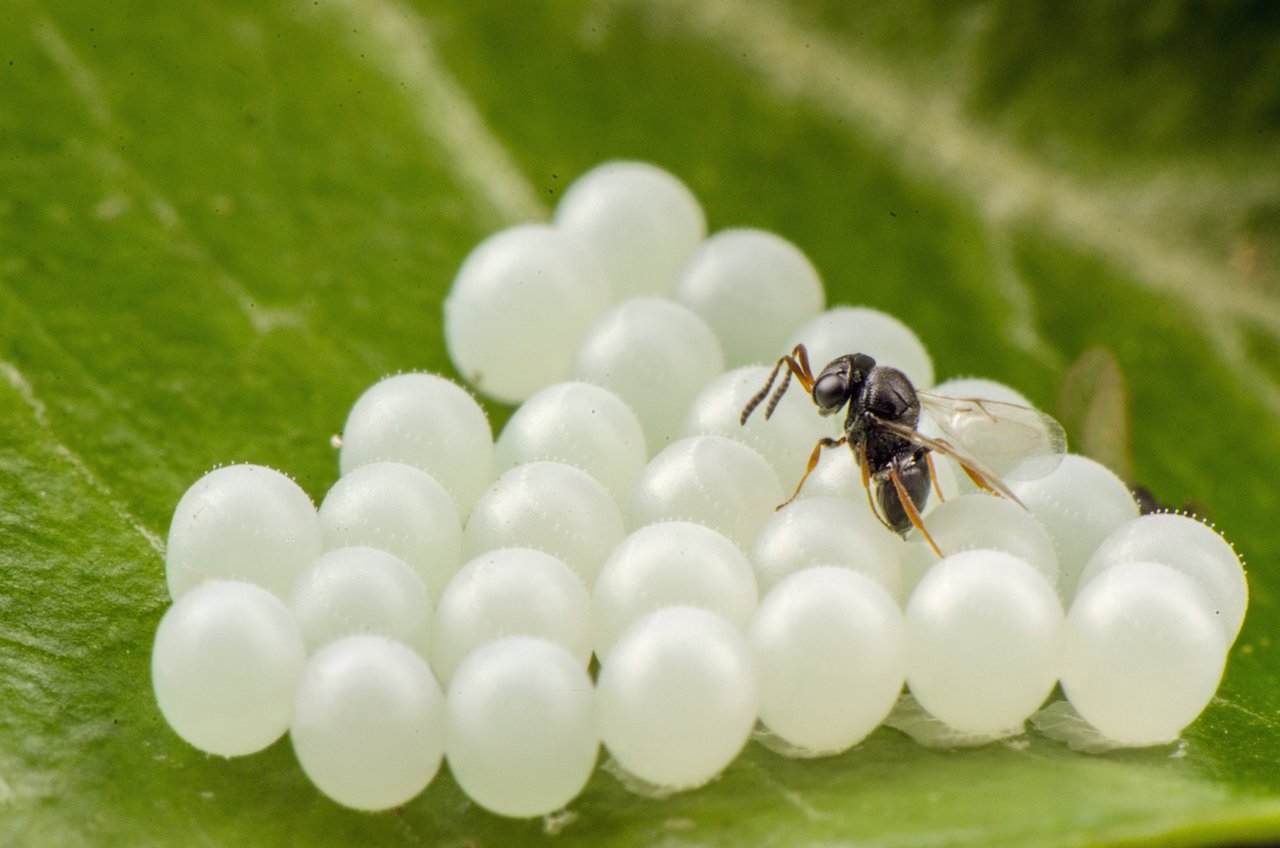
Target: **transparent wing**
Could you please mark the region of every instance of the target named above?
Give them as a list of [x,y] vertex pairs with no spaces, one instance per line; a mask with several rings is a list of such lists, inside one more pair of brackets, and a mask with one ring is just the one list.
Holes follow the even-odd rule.
[[977,469],[984,475],[1006,480],[1030,480],[1045,476],[1057,468],[1067,447],[1066,435],[1060,424],[1052,417],[1031,407],[987,399],[948,397],[921,391],[918,395],[922,410],[922,426],[931,447]]

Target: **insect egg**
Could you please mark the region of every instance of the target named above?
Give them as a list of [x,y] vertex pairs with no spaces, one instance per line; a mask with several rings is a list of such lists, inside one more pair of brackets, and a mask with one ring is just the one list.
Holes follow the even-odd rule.
[[604,662],[612,645],[633,621],[659,607],[677,605],[696,606],[717,613],[736,626],[745,627],[758,601],[755,577],[745,556],[732,542],[711,528],[690,522],[670,521],[646,525],[622,540],[603,565],[592,594],[593,640],[597,656]]
[[701,316],[718,336],[729,368],[772,360],[783,347],[789,335],[823,308],[826,296],[819,275],[807,257],[789,241],[768,231],[744,228],[720,231],[703,242],[681,271],[673,297]]
[[606,162],[578,177],[564,193],[554,212],[554,226],[588,246],[605,267],[615,301],[647,295],[669,296],[678,271],[706,235],[706,218],[695,196],[676,176],[647,162]]
[[849,349],[851,340],[857,340],[858,351],[873,357],[879,365],[890,366],[904,372],[916,388],[927,388],[933,385],[934,371],[932,360],[922,342],[910,328],[897,318],[875,309],[842,305],[829,308],[806,323],[792,334],[784,349],[789,350],[799,343],[806,344],[812,364],[817,368],[837,357],[854,352]]
[[290,727],[291,742],[302,769],[320,790],[340,804],[362,810],[382,810],[402,805],[417,795],[430,783],[439,768],[444,746],[444,705],[441,690],[422,656],[397,641],[374,635],[352,635],[326,644],[309,659],[300,679]]

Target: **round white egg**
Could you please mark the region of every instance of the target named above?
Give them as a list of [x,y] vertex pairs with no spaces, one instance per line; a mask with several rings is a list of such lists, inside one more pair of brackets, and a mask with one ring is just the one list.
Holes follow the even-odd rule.
[[645,162],[618,161],[604,163],[578,177],[564,193],[554,211],[554,225],[589,247],[604,266],[616,301],[644,295],[669,295],[678,272],[706,235],[705,215],[695,196],[678,178],[665,170]]
[[792,334],[786,345],[787,351],[800,342],[806,346],[815,378],[830,361],[847,354],[863,353],[873,357],[878,365],[893,367],[905,373],[916,388],[926,389],[933,385],[934,371],[932,360],[922,342],[908,326],[893,316],[875,309],[842,305],[829,308],[804,324]]
[[536,638],[515,636],[486,644],[463,661],[447,690],[448,722],[447,755],[452,774],[469,798],[489,811],[509,817],[545,816],[568,805],[580,792],[594,771],[599,745],[595,694],[590,677],[581,661],[559,645]]
[[350,636],[328,643],[310,658],[299,680],[290,731],[293,748],[304,773],[326,795],[344,806],[370,811],[399,807],[417,796],[434,778],[442,758],[445,738],[444,697],[423,657],[400,642],[369,634]]
[[[745,405],[766,383],[772,366],[748,365],[721,374],[704,387],[694,400],[680,429],[680,436],[717,435],[739,441],[753,448],[770,463],[787,494],[794,491],[806,469],[809,458],[821,438],[839,435],[841,422],[821,417],[809,396],[796,383],[782,398],[770,418],[765,418],[767,400],[755,409],[745,425],[739,421]],[[852,457],[845,448],[846,459],[852,464]]]
[[166,576],[170,595],[175,599],[205,581],[216,579],[241,580],[261,585],[281,597],[286,597],[295,578],[322,550],[321,526],[310,497],[291,479],[277,471],[258,465],[242,464],[217,468],[196,481],[180,499],[171,522],[166,549]]
[[378,634],[401,641],[424,656],[429,652],[432,612],[431,598],[421,578],[401,559],[385,551],[365,546],[337,548],[322,555],[297,578],[288,601],[309,650],[313,652],[323,644],[345,636],[366,633]]
[[562,645],[586,668],[591,654],[590,596],[581,579],[563,562],[547,553],[526,548],[504,548],[481,554],[461,568],[441,597],[435,613],[431,654],[432,665],[440,679],[447,684],[467,655],[483,644],[509,635],[537,636]]
[[739,630],[713,613],[692,607],[665,607],[640,618],[617,640],[598,677],[597,690],[601,739],[622,769],[650,784],[673,790],[694,788],[709,781],[727,767],[745,744],[757,718],[759,692],[754,657]]
[[621,302],[602,314],[586,332],[575,355],[573,374],[576,379],[602,386],[617,394],[633,410],[641,424],[649,452],[658,452],[673,438],[697,393],[724,368],[723,354],[713,332],[699,316],[674,301],[645,296]]
[[760,680],[760,717],[769,730],[807,755],[833,754],[860,742],[885,719],[895,704],[903,686],[905,667],[903,616],[893,597],[876,581],[843,567],[820,566],[807,568],[783,579],[767,594],[751,620],[748,637],[756,659]]
[[1248,587],[1243,566],[1233,547],[1210,526],[1190,516],[1168,513],[1159,513],[1141,516],[1121,526],[1103,540],[1089,560],[1080,579],[1080,588],[1109,568],[1123,562],[1145,561],[1165,564],[1195,580],[1208,599],[1228,643],[1233,643],[1243,623],[1248,600]]
[[566,380],[579,337],[610,301],[610,289],[605,270],[590,251],[560,229],[540,224],[522,224],[499,232],[485,239],[470,253],[459,270],[444,303],[445,341],[451,360],[467,381],[481,393],[510,404],[522,401],[544,387]]
[[361,466],[340,478],[328,492],[319,510],[326,549],[363,545],[388,551],[406,562],[421,578],[432,598],[438,598],[461,562],[462,527],[453,499],[435,478],[418,468],[395,462],[377,462]]
[[348,474],[361,465],[384,461],[398,462],[418,467],[435,477],[455,499],[460,514],[465,516],[478,496],[493,480],[493,433],[483,409],[465,389],[437,374],[409,373],[387,377],[367,389],[356,401],[343,428],[339,460],[341,474]]
[[[1031,564],[1057,591],[1059,571],[1056,552],[1050,535],[1026,509],[1007,499],[981,493],[972,493],[947,499],[929,513],[924,525],[944,556],[975,549],[992,549],[1007,552]],[[907,597],[927,571],[939,562],[939,557],[917,528],[908,534],[902,557],[904,593]]]
[[708,435],[681,439],[671,444],[648,463],[627,499],[624,507],[628,528],[633,530],[658,521],[681,520],[704,524],[723,534],[741,549],[747,550],[763,524],[783,498],[782,489],[771,467],[756,451],[738,442],[720,436]]
[[806,568],[818,565],[838,565],[861,573],[877,582],[894,597],[900,596],[902,579],[900,560],[903,543],[899,537],[876,520],[865,503],[829,496],[817,496],[795,501],[772,514],[763,525],[749,554],[761,592],[768,592],[787,576]]
[[501,474],[519,463],[537,460],[554,460],[580,468],[599,481],[618,502],[626,495],[648,458],[644,434],[636,414],[614,393],[600,386],[577,382],[555,384],[540,391],[522,404],[508,421],[496,443],[497,468]]
[[1110,566],[1081,588],[1068,613],[1061,685],[1074,708],[1090,724],[1107,737],[1127,745],[1140,746],[1171,742],[1199,715],[1214,694],[1222,677],[1228,643],[1207,598],[1193,579],[1166,565],[1148,562],[1122,562]]
[[603,486],[582,470],[559,462],[536,461],[521,464],[504,473],[479,499],[466,526],[464,538],[466,557],[473,558],[484,552],[507,547],[526,547],[544,551],[560,559],[579,576],[585,586],[591,587],[604,560],[624,534],[623,518],[618,506]]
[[1022,559],[1001,551],[969,550],[946,557],[927,573],[917,587],[906,608],[906,678],[912,694],[930,714],[954,728],[967,733],[995,734],[1016,731],[1042,704],[1057,682],[1062,650],[1063,612],[1055,591],[1039,571]]
[[1026,480],[1010,479],[1006,481],[1010,489],[1049,533],[1058,555],[1060,593],[1068,599],[1075,593],[1080,576],[1089,558],[1104,539],[1122,525],[1138,517],[1139,508],[1126,484],[1105,466],[1084,456],[1068,454],[1053,472],[1037,479]]
[[224,756],[237,756],[255,753],[277,740],[288,728],[296,684],[307,655],[301,634],[286,605],[274,594],[257,585],[238,581],[212,581],[185,592],[163,616],[157,631],[152,654],[152,680],[158,706],[170,726],[188,743],[206,752]]
[[785,346],[789,335],[820,312],[826,301],[821,279],[807,256],[791,242],[774,233],[757,229],[744,228],[720,231],[704,241],[682,269],[675,288],[674,299],[698,313],[716,333],[728,367],[773,362],[790,349]]
[[667,521],[644,526],[622,540],[603,565],[592,593],[593,642],[596,654],[603,662],[620,634],[637,619],[660,607],[682,605],[708,609],[740,628],[746,626],[758,601],[755,576],[745,555],[723,535],[703,525],[681,521]]

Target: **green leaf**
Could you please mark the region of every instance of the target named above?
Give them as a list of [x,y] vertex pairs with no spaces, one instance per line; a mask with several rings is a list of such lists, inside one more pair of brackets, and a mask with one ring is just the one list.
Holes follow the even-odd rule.
[[[559,845],[965,845],[1204,844],[1280,840],[1280,672],[1275,481],[1280,469],[1280,20],[1274,4],[1151,4],[1116,15],[1110,4],[902,3],[851,12],[845,3],[788,4],[737,0],[588,0],[551,4],[327,0],[101,4],[12,0],[0,10],[0,678],[0,844],[37,846],[172,845],[500,845],[554,838]],[[441,339],[440,303],[460,259],[489,231],[546,214],[573,177],[605,158],[650,159],[680,174],[704,201],[713,227],[766,226],[797,242],[825,274],[830,301],[873,304],[901,315],[929,342],[942,376],[973,373],[1009,382],[1048,408],[1071,361],[1097,345],[1111,350],[1128,386],[1134,476],[1168,502],[1199,504],[1250,561],[1251,609],[1218,696],[1176,747],[1084,756],[1038,735],[961,752],[926,749],[884,727],[851,753],[819,761],[789,761],[754,744],[713,785],[661,801],[633,795],[602,768],[567,816],[552,822],[507,822],[473,807],[446,774],[404,810],[370,816],[341,809],[310,788],[285,742],[238,761],[206,757],[176,739],[155,710],[148,674],[150,639],[167,604],[161,541],[179,494],[214,464],[250,460],[286,469],[318,500],[338,473],[329,440],[362,388],[395,369],[450,370]]]

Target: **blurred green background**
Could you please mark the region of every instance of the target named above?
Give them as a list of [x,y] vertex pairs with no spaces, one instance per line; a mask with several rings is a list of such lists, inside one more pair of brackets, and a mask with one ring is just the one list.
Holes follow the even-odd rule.
[[[811,844],[938,845],[1230,844],[1280,840],[1280,628],[1276,478],[1280,472],[1280,5],[1274,3],[760,2],[753,0],[604,0],[527,4],[369,0],[122,2],[5,1],[0,12],[0,845],[20,846],[199,845],[807,845]],[[161,552],[171,510],[186,486],[217,463],[256,461],[291,472],[317,501],[338,474],[329,440],[361,389],[393,370],[450,370],[441,339],[440,302],[461,259],[484,235],[513,222],[546,217],[563,188],[586,168],[609,158],[649,159],[679,174],[703,200],[713,229],[742,225],[772,228],[806,250],[826,279],[829,300],[886,308],[913,325],[931,348],[941,377],[970,374],[1005,380],[1066,420],[1076,444],[1099,443],[1166,502],[1197,504],[1236,545],[1250,565],[1251,609],[1220,693],[1180,746],[1086,757],[1039,736],[957,753],[924,749],[886,728],[849,754],[817,762],[788,761],[754,745],[712,786],[662,801],[633,796],[602,770],[556,826],[497,819],[471,806],[446,774],[404,810],[372,816],[341,810],[306,784],[286,741],[245,760],[210,759],[179,742],[157,714],[148,684],[149,641],[167,604]],[[1132,442],[1091,436],[1059,389],[1073,362],[1098,345],[1112,353],[1128,388],[1108,397],[1131,415]]]

